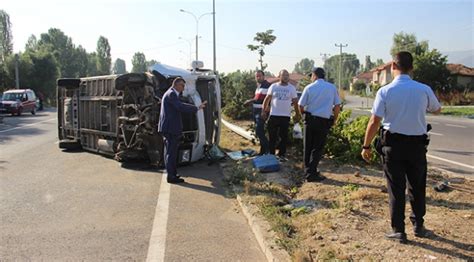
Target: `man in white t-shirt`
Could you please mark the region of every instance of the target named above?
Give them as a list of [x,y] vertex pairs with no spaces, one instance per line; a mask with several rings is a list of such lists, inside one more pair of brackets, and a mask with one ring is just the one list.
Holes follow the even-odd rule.
[[276,151],[278,136],[280,139],[278,157],[284,162],[286,159],[286,147],[291,114],[291,106],[293,105],[295,112],[294,122],[299,122],[301,116],[298,107],[298,100],[295,86],[291,85],[289,82],[289,74],[287,70],[284,69],[279,72],[279,79],[280,81],[271,85],[268,90],[267,95],[263,103],[263,108],[262,117],[266,118],[269,113],[269,117],[267,127],[269,131],[269,149],[271,154],[275,154],[275,149]]

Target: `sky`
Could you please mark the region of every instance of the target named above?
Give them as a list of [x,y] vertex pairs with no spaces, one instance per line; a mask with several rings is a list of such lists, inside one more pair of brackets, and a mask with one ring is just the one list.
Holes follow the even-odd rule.
[[[272,29],[277,40],[266,48],[264,62],[268,64],[268,70],[275,73],[282,69],[292,70],[297,62],[304,58],[313,59],[317,66],[323,64],[321,54],[337,55],[340,50],[334,44],[348,44],[342,51],[356,54],[362,64],[365,60],[365,56],[370,54],[372,62],[380,58],[386,62],[390,60],[390,49],[394,33],[404,32],[415,34],[419,41],[427,40],[431,48],[435,48],[446,54],[474,56],[474,0],[393,0],[383,1],[367,0],[363,1],[337,0],[216,0],[216,37],[217,71],[224,72],[255,69],[258,65],[258,55],[248,50],[247,45],[252,44],[255,33]],[[212,0],[179,1],[163,0],[83,0],[79,1],[57,0],[28,1],[16,0],[1,0],[0,8],[10,14],[15,52],[23,51],[28,38],[33,34],[38,37],[50,28],[58,28],[73,39],[75,45],[81,45],[89,52],[95,51],[99,36],[107,37],[111,46],[112,61],[119,57],[127,62],[127,70],[131,71],[131,60],[135,52],[143,52],[148,60],[154,59],[164,64],[185,68],[189,67],[191,56],[194,61],[195,50],[196,22],[192,15],[179,11],[183,9],[198,16],[212,12]],[[203,61],[206,68],[212,68],[213,46],[212,15],[203,15],[199,21],[199,60]]]

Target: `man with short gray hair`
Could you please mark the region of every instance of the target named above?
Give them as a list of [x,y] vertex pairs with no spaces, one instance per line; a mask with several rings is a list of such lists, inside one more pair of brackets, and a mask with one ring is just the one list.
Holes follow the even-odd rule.
[[184,182],[184,179],[180,178],[177,173],[177,166],[178,148],[183,129],[181,113],[194,113],[199,110],[205,108],[207,101],[205,101],[198,107],[190,104],[182,103],[179,99],[179,94],[185,90],[185,80],[180,77],[173,80],[172,86],[164,93],[161,103],[161,108],[158,127],[158,132],[162,134],[165,142],[165,157],[164,157],[167,174],[167,183],[180,183]]

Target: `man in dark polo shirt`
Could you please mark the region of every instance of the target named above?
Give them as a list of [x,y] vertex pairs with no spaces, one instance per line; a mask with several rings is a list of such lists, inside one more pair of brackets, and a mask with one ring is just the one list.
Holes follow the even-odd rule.
[[252,111],[255,124],[255,132],[260,142],[260,150],[259,155],[268,154],[269,152],[269,143],[267,138],[265,134],[265,120],[261,116],[263,106],[262,105],[267,93],[270,83],[265,80],[265,76],[263,70],[257,70],[255,74],[255,78],[257,83],[257,87],[255,91],[255,97],[244,102],[244,106],[245,105],[253,104],[253,109]]

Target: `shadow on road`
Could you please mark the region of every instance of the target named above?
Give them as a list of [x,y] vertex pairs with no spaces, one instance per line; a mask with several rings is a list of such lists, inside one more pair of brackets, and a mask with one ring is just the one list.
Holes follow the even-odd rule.
[[474,155],[474,152],[468,151],[464,151],[448,150],[430,150],[432,151],[444,153],[451,154],[461,155],[470,156]]
[[0,130],[0,145],[15,140],[20,140],[25,137],[34,136],[42,134],[46,132],[46,131],[39,129],[35,127],[31,126],[32,127],[26,127],[23,129],[15,129],[4,132],[5,130]]
[[0,160],[0,170],[4,170],[6,168],[2,165],[9,163],[8,161]]
[[[220,168],[217,164],[208,165],[206,161],[200,161],[187,166],[178,168],[178,172],[187,182],[178,185],[180,186],[202,191],[215,194],[220,195],[226,198],[230,198],[231,196],[227,192],[224,186],[222,170]],[[211,186],[200,185],[190,182],[185,178],[192,178],[204,180],[211,182]]]
[[35,123],[41,122],[42,126],[46,125],[50,125],[51,128],[56,128],[56,124],[51,120],[50,122],[46,120],[54,117],[55,109],[48,109],[36,113],[36,115],[26,114],[26,113],[20,116],[14,116],[3,114],[0,117],[4,118],[0,124],[0,144],[4,144],[9,141],[15,140],[19,140],[25,137],[36,136],[46,132],[36,127]]

